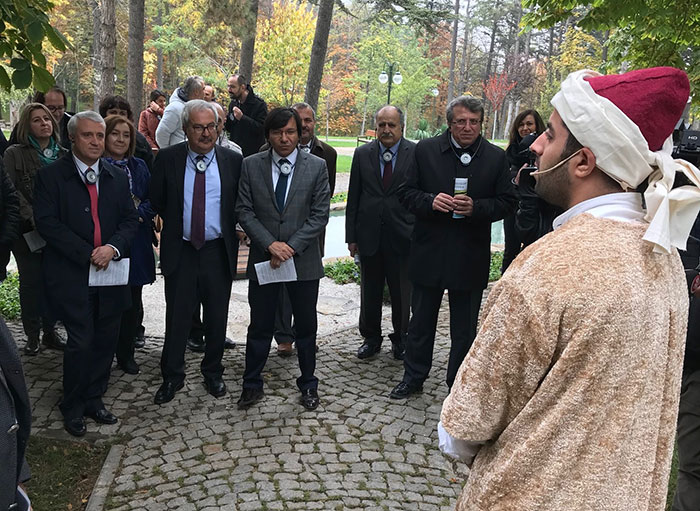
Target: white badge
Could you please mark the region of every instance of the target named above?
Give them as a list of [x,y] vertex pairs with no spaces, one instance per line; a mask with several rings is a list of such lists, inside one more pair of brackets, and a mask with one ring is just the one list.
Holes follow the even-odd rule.
[[207,167],[207,165],[204,160],[199,160],[196,164],[196,168],[199,172],[203,172],[206,171]]
[[292,165],[288,162],[285,162],[280,165],[280,172],[285,175],[289,175],[292,169]]
[[311,150],[309,146],[302,146],[301,148],[303,152],[308,153],[310,153]]
[[48,158],[50,158],[54,156],[54,152],[51,148],[47,148],[43,150],[43,155]]
[[393,154],[391,153],[392,152],[388,150],[384,152],[382,156],[383,161],[388,163],[390,161],[393,159]]
[[471,155],[469,153],[465,152],[460,157],[460,161],[464,166],[469,165],[472,159]]
[[89,168],[85,174],[86,183],[91,184],[95,184],[97,180],[97,176],[94,170]]

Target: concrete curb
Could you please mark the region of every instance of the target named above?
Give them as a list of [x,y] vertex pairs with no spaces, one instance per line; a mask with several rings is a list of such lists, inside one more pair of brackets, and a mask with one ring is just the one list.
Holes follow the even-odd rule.
[[125,448],[123,445],[112,445],[94,486],[87,504],[85,511],[103,511],[105,502]]

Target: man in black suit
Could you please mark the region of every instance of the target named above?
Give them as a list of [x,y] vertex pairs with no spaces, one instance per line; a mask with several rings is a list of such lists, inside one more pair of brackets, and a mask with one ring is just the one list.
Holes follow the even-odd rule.
[[186,141],[160,150],[155,160],[150,191],[151,205],[164,221],[161,236],[161,269],[165,278],[166,314],[166,330],[161,362],[163,383],[155,394],[155,404],[161,404],[172,400],[176,391],[183,387],[185,376],[185,346],[195,308],[201,303],[204,311],[206,344],[201,369],[207,391],[216,398],[226,394],[222,362],[232,281],[235,275],[238,249],[238,239],[235,232],[235,206],[242,159],[241,155],[216,144],[218,113],[211,103],[201,100],[191,100],[186,103],[182,115],[182,125],[187,137]]
[[346,212],[346,240],[351,257],[359,252],[361,277],[361,303],[359,329],[364,341],[357,353],[358,358],[366,359],[380,352],[382,343],[381,318],[384,284],[387,283],[391,299],[393,333],[388,336],[392,342],[392,352],[395,359],[402,360],[404,355],[404,343],[408,328],[410,308],[410,283],[407,272],[410,237],[415,219],[398,201],[398,191],[413,160],[415,144],[403,138],[404,114],[398,107],[386,106],[376,111],[375,120],[377,140],[359,147],[354,154],[351,169]]
[[272,149],[245,158],[242,169],[237,210],[239,222],[251,241],[247,273],[249,280],[248,293],[251,315],[246,344],[246,365],[243,380],[243,390],[238,403],[239,410],[248,408],[264,396],[262,372],[267,361],[274,329],[275,314],[282,282],[261,284],[254,266],[259,263],[271,270],[277,269],[284,263],[293,265],[297,279],[284,282],[290,297],[295,323],[297,352],[301,375],[297,380],[302,406],[308,410],[317,408],[319,401],[317,390],[318,380],[315,375],[317,318],[316,308],[320,278],[324,275],[318,239],[328,221],[330,200],[327,169],[324,160],[299,150],[297,146],[301,133],[301,120],[295,109],[279,108],[271,111],[265,122],[265,134]]
[[243,75],[235,74],[228,78],[228,89],[231,100],[228,109],[228,113],[225,123],[225,127],[230,139],[241,147],[244,157],[257,153],[260,148],[265,142],[263,126],[268,110],[265,101],[255,94],[252,87]]
[[104,424],[116,424],[117,418],[106,409],[101,398],[106,390],[117,341],[122,312],[130,307],[130,291],[128,285],[90,287],[88,279],[91,264],[99,270],[107,270],[112,260],[128,256],[129,245],[138,228],[138,216],[132,201],[127,175],[123,171],[99,159],[104,150],[105,122],[96,112],[85,111],[73,115],[67,125],[73,151],[54,163],[39,170],[36,178],[34,213],[36,228],[47,244],[43,251],[42,265],[49,316],[62,319],[69,337],[64,353],[63,399],[60,405],[66,430],[76,437],[86,433],[84,415]]
[[[418,142],[415,151],[415,162],[398,194],[404,206],[416,216],[409,259],[409,277],[412,283],[412,312],[406,346],[403,380],[390,392],[390,398],[401,399],[422,390],[423,383],[430,372],[438,314],[445,288],[449,293],[451,346],[446,376],[447,386],[451,387],[459,367],[475,337],[482,294],[488,283],[490,259],[491,224],[511,213],[518,203],[510,178],[505,152],[485,140],[481,134],[484,111],[482,101],[462,95],[449,103],[446,114],[449,129],[441,135]],[[463,193],[456,193],[457,178],[467,179]]]

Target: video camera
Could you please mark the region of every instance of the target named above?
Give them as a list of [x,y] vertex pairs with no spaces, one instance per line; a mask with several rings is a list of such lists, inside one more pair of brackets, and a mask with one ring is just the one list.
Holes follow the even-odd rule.
[[522,188],[534,188],[535,183],[534,179],[530,174],[538,169],[535,165],[536,155],[529,149],[532,144],[539,136],[537,133],[532,133],[522,138],[518,146],[518,155],[526,165],[520,170],[519,187]]
[[697,167],[700,167],[700,131],[685,130],[680,132],[680,136],[678,146],[674,148],[673,155],[674,158],[681,158],[691,163]]

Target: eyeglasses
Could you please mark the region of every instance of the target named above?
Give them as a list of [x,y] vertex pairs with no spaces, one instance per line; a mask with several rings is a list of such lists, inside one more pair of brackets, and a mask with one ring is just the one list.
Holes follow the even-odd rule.
[[216,123],[211,123],[207,125],[202,125],[196,124],[192,125],[191,128],[195,133],[200,134],[204,133],[205,130],[212,131],[214,131],[216,127]]
[[48,110],[52,113],[65,110],[65,106],[61,105],[62,106],[52,106],[54,105],[49,106],[47,105]]
[[481,120],[475,119],[461,119],[457,120],[450,123],[454,126],[457,126],[461,128],[463,128],[468,124],[473,127],[474,127],[478,126],[481,122]]
[[272,129],[274,130],[270,130],[269,134],[272,136],[277,137],[282,137],[282,135],[286,135],[288,137],[292,137],[296,135],[298,133],[296,129],[290,129],[286,130],[278,129]]

